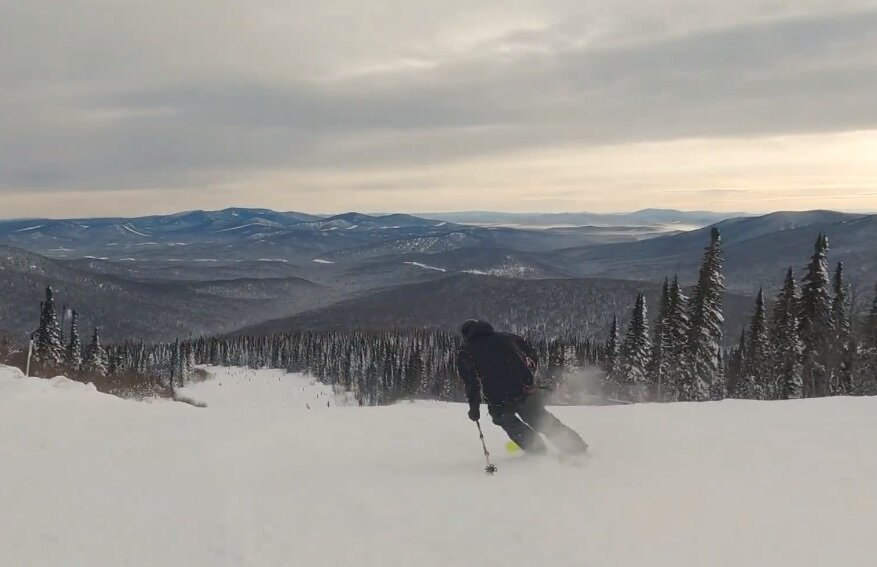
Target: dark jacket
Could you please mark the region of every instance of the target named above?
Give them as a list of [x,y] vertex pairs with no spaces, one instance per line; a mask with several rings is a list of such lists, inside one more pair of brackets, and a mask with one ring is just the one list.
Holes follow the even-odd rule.
[[467,321],[462,330],[464,342],[455,355],[458,374],[466,386],[466,393],[470,406],[480,405],[483,396],[489,407],[501,407],[520,400],[528,394],[537,390],[534,378],[534,374],[538,366],[538,357],[534,350],[522,337],[512,334],[495,332],[488,323],[481,321]]

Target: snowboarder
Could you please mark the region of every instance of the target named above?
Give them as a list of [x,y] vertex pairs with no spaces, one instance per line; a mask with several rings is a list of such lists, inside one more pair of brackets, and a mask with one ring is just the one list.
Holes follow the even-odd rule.
[[503,428],[512,440],[525,451],[544,454],[546,447],[539,434],[543,434],[563,453],[586,453],[588,446],[579,435],[546,410],[542,393],[536,384],[534,375],[539,363],[537,354],[523,338],[513,334],[495,332],[489,323],[477,320],[468,320],[460,327],[464,341],[456,355],[457,370],[466,387],[466,393],[470,408],[468,414],[469,418],[477,423],[480,419],[480,406],[483,396],[488,406],[488,411],[494,423]]

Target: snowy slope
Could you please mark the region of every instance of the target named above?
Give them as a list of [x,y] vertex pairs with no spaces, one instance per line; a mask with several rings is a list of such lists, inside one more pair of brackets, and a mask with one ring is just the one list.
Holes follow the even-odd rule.
[[493,425],[484,430],[501,471],[494,478],[484,476],[478,439],[462,405],[420,402],[385,408],[338,407],[330,391],[302,377],[269,371],[211,369],[217,377],[187,389],[186,395],[208,403],[206,410],[171,402],[140,403],[115,399],[70,381],[25,379],[0,366],[0,556],[4,565],[134,565],[191,566],[257,565],[432,566],[783,566],[874,565],[874,527],[877,523],[877,399],[831,399],[781,403],[735,402],[556,409],[557,414],[584,434],[596,456],[582,469],[553,461],[502,454],[503,436]]

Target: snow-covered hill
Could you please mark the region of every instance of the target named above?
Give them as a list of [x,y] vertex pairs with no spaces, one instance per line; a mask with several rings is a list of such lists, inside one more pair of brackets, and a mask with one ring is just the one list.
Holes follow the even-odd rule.
[[555,409],[557,414],[584,434],[595,454],[584,468],[501,452],[506,442],[498,429],[489,425],[485,431],[500,470],[494,478],[483,475],[479,441],[462,405],[420,402],[381,408],[344,407],[327,388],[306,378],[274,371],[212,369],[215,379],[188,387],[186,395],[208,403],[206,410],[168,401],[145,403],[119,400],[65,379],[26,379],[10,369],[0,366],[0,553],[4,564],[20,566],[131,565],[194,566],[257,565],[578,566],[783,566],[874,565],[873,536],[877,518],[877,399],[840,398],[780,403],[734,402]]

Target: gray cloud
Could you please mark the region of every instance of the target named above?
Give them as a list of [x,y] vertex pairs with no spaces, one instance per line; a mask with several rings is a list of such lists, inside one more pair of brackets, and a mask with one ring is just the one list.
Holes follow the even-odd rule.
[[[246,9],[210,16],[210,3],[194,2],[173,20],[139,8],[113,10],[114,3],[73,0],[67,6],[70,28],[45,2],[0,4],[0,22],[0,71],[8,80],[0,95],[0,192],[190,187],[240,179],[264,170],[412,167],[551,147],[588,146],[697,137],[748,136],[842,131],[877,128],[877,11],[852,2],[848,11],[839,12],[842,3],[802,2],[803,13],[773,14],[744,3],[738,13],[702,14],[681,23],[668,22],[661,11],[635,19],[623,11],[604,19],[591,17],[574,2],[538,3],[513,3],[521,19],[492,27],[494,11],[457,28],[452,17],[442,33],[424,33],[423,41],[399,31],[410,23],[401,3],[383,7],[387,33],[357,31],[349,38],[342,27],[307,31],[307,13],[294,26],[302,35],[283,43],[273,34],[258,35],[276,23],[284,3],[266,2],[274,16],[248,21]],[[418,9],[442,10],[436,3],[420,3]],[[418,18],[413,33],[431,28]],[[157,3],[172,12],[174,3]]]

